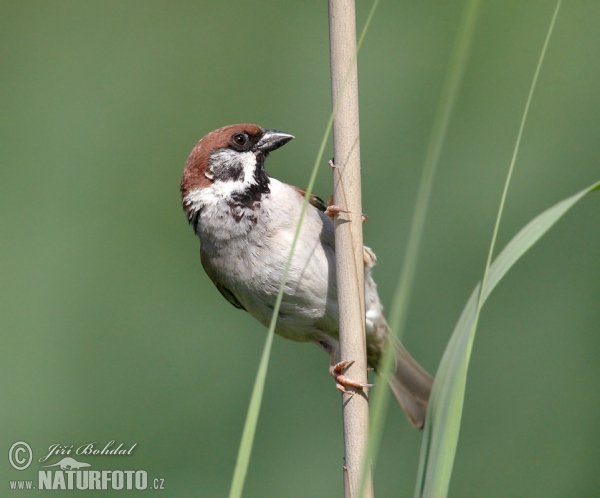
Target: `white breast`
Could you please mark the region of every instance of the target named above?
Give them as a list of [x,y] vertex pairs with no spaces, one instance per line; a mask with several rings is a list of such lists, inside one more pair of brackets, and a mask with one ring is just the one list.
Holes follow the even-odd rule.
[[[270,193],[263,195],[258,210],[248,209],[246,215],[238,222],[232,217],[225,197],[219,196],[217,192],[192,192],[197,200],[204,203],[198,222],[197,232],[201,242],[203,262],[209,273],[234,294],[246,310],[267,327],[270,320],[283,273],[294,236],[302,204],[302,196],[291,187],[274,179],[270,179]],[[333,222],[310,204],[307,209],[285,287],[285,297],[280,310],[277,331],[280,335],[299,341],[312,341],[324,333],[337,335],[337,293],[335,279],[335,265],[333,243]]]

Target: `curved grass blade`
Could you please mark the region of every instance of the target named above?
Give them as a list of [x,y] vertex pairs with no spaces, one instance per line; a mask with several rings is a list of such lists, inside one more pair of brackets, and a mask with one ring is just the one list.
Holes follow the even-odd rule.
[[477,313],[479,296],[481,306],[495,287],[513,265],[570,209],[587,194],[595,190],[600,190],[600,181],[555,205],[529,222],[509,243],[490,266],[486,283],[480,294],[481,282],[477,285],[470,297],[456,326],[440,363],[433,388],[423,436],[422,448],[415,497],[445,497],[447,493],[459,434],[467,372],[474,336],[474,327]]
[[540,216],[528,225],[529,231],[522,230],[498,257],[495,264],[490,266],[500,223],[525,124],[543,61],[562,1],[558,0],[536,68],[521,121],[494,228],[482,281],[475,289],[466,306],[443,356],[434,385],[430,402],[426,424],[421,453],[415,497],[435,497],[446,496],[450,481],[459,434],[467,371],[473,342],[482,306],[490,292],[519,257],[531,247],[568,208],[562,211],[564,202],[569,206],[570,198],[544,213],[546,217]]
[[[327,142],[333,126],[334,117],[339,103],[339,97],[333,107],[324,134],[310,177],[294,237],[274,307],[266,340],[255,381],[245,422],[230,490],[229,498],[241,498],[248,468],[261,405],[271,349],[278,315],[284,293],[285,285],[305,213],[311,196]],[[366,34],[378,4],[380,0],[374,0],[373,4],[359,38],[357,42],[356,52],[342,84],[341,96],[348,80],[350,72]]]
[[[419,252],[436,171],[444,141],[465,69],[474,35],[479,8],[479,0],[470,0],[465,5],[458,30],[434,122],[418,191],[414,214],[412,218],[406,251],[399,280],[394,293],[388,321],[392,336],[401,338],[405,329],[408,307],[415,276]],[[376,462],[376,455],[382,438],[390,395],[389,388],[376,389],[371,403],[371,424],[365,466],[362,470],[359,496],[363,496],[370,464],[374,469]],[[378,383],[382,386],[386,386],[394,364],[394,341],[391,340],[385,350],[379,366],[379,378]]]

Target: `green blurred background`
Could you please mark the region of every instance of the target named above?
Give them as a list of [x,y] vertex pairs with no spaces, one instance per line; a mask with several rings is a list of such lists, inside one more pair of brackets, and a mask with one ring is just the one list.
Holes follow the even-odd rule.
[[[248,315],[227,304],[202,271],[196,240],[181,210],[178,187],[185,159],[198,139],[215,128],[237,122],[253,122],[292,133],[298,138],[269,158],[266,169],[282,181],[305,187],[330,111],[327,2],[232,1],[5,1],[0,2],[1,159],[0,170],[0,383],[2,397],[0,443],[0,496],[40,496],[37,492],[9,491],[8,479],[36,479],[40,459],[51,444],[138,443],[132,457],[80,457],[95,469],[143,469],[165,481],[164,497],[214,497],[227,495],[250,393],[266,331]],[[600,495],[600,361],[600,195],[592,195],[575,208],[509,273],[484,309],[473,354],[451,495],[498,497],[583,497]],[[437,175],[405,340],[412,353],[433,373],[463,306],[482,272],[503,185],[524,104],[554,6],[550,1],[483,2],[473,49]],[[398,277],[422,164],[463,2],[382,1],[359,56],[364,211],[370,216],[364,239],[379,256],[375,275],[383,301],[388,306]],[[600,2],[574,1],[563,4],[535,94],[500,233],[499,248],[534,215],[600,178]],[[317,348],[276,338],[245,493],[247,497],[342,496],[342,435],[340,398],[328,373],[328,358]],[[375,477],[376,497],[412,497],[421,435],[410,428],[395,404],[390,411]],[[11,443],[26,440],[34,450],[34,465],[21,473],[11,468],[6,457]],[[330,168],[322,166],[315,191],[325,198],[331,193]],[[358,26],[362,27],[371,3],[357,2]],[[107,490],[100,496],[121,496]]]

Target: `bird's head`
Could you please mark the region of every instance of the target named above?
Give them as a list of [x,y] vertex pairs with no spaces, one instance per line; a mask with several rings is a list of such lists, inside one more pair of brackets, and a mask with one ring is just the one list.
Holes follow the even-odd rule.
[[268,188],[268,176],[264,170],[264,160],[268,154],[294,138],[292,135],[279,131],[264,129],[259,126],[251,124],[238,124],[226,126],[209,133],[198,142],[192,151],[186,163],[181,183],[181,191],[183,200],[196,190],[209,188],[214,191],[214,195],[230,195],[237,192],[242,192],[251,187],[266,183],[264,187]]

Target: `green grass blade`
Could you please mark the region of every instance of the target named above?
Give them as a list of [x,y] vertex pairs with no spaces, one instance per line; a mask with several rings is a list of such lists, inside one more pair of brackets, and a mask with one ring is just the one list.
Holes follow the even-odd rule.
[[[467,371],[474,336],[473,331],[477,310],[477,303],[480,293],[481,283],[476,286],[456,326],[440,363],[432,393],[423,439],[422,454],[415,497],[442,497],[447,495],[460,426]],[[482,304],[508,271],[561,217],[587,194],[595,190],[600,190],[600,181],[555,205],[532,220],[515,236],[498,256],[490,267],[488,279],[481,293]]]
[[[473,37],[479,5],[478,0],[470,0],[465,6],[456,39],[435,118],[418,192],[405,255],[399,280],[395,291],[389,316],[390,330],[394,336],[401,337],[404,331],[411,290],[413,286],[419,251],[436,170],[442,148],[467,61]],[[371,463],[375,467],[377,450],[382,437],[390,394],[387,388],[375,390],[371,406],[371,424],[366,463]],[[386,385],[394,363],[394,346],[392,340],[385,351],[378,370],[380,386]],[[361,497],[365,487],[368,468],[364,467],[361,476]]]
[[247,415],[240,444],[233,478],[230,491],[229,498],[237,498],[241,497],[249,463],[264,389],[271,347],[273,341],[274,333],[269,329],[260,362],[251,397]]
[[[482,281],[473,292],[461,316],[445,352],[436,377],[430,400],[419,466],[415,497],[435,497],[446,496],[451,476],[459,433],[469,360],[481,309],[488,295],[505,273],[566,211],[561,211],[562,203],[537,218],[518,234],[497,259],[494,265],[490,265],[508,191],[527,117],[539,74],[562,1],[558,0],[536,68],[521,121],[494,228]],[[569,207],[571,198],[564,201]]]
[[[262,400],[276,323],[284,293],[285,285],[299,236],[301,226],[311,196],[327,142],[332,128],[339,101],[339,96],[332,109],[316,159],[312,170],[291,248],[286,264],[275,304],[252,393],[243,431],[230,490],[229,498],[241,498],[249,464]],[[356,53],[343,81],[341,95],[347,83],[351,68],[357,56],[358,51],[365,37],[378,4],[380,0],[374,0],[373,4],[357,43]]]

